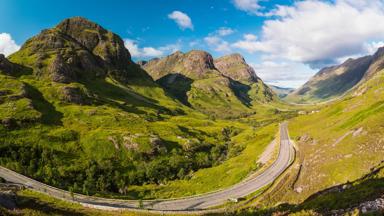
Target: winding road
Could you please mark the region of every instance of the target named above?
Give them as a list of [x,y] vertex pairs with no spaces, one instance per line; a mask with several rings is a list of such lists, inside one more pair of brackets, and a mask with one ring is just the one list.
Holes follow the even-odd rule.
[[280,124],[280,148],[278,157],[272,164],[259,175],[225,189],[209,193],[188,197],[175,199],[153,200],[145,200],[141,201],[135,200],[122,200],[102,198],[75,194],[56,188],[52,187],[22,175],[0,166],[0,177],[10,182],[21,184],[31,189],[42,192],[57,198],[79,203],[84,206],[107,210],[130,209],[144,209],[156,211],[183,211],[187,212],[204,210],[224,204],[230,199],[242,198],[255,192],[274,182],[274,180],[286,170],[291,163],[295,153],[294,147],[290,141],[286,122]]

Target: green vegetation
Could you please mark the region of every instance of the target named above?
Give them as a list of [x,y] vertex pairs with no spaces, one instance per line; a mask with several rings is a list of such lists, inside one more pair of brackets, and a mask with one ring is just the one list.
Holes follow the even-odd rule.
[[50,215],[65,216],[69,215],[80,216],[92,216],[96,215],[105,216],[138,216],[159,215],[146,212],[113,211],[102,210],[98,210],[84,207],[78,204],[60,200],[55,198],[53,198],[44,194],[28,190],[20,190],[22,191],[17,191],[16,195],[16,211],[9,210],[5,209],[0,206],[0,214],[5,216],[22,215],[46,216]]
[[[267,127],[262,128],[236,117],[257,113],[275,113],[277,108],[262,103],[255,105],[245,104],[243,100],[247,98],[242,85],[236,84],[236,92],[231,89],[232,81],[219,75],[217,70],[209,70],[203,78],[192,83],[187,95],[191,106],[187,106],[180,102],[180,94],[171,96],[149,77],[143,69],[131,62],[120,38],[97,25],[82,18],[75,18],[64,21],[53,29],[46,30],[26,42],[21,50],[9,57],[10,62],[18,71],[0,71],[0,165],[4,166],[45,183],[77,193],[135,199],[166,198],[191,195],[227,187],[240,181],[258,168],[256,161],[266,146],[272,140],[277,129],[276,122],[291,116],[289,111],[280,111],[276,118],[269,118]],[[190,69],[187,73],[195,73],[194,56],[190,53],[187,57]],[[250,96],[262,97],[261,89],[265,87],[261,82],[255,84],[259,90],[253,92]],[[94,39],[97,35],[104,39],[101,46],[99,41]],[[213,97],[206,96],[213,92]],[[218,178],[221,183],[216,185]],[[105,45],[107,50],[101,49]],[[112,52],[121,49],[121,52]]]
[[[266,214],[277,211],[291,213],[295,215],[314,215],[332,210],[354,206],[362,201],[373,199],[384,192],[382,164],[384,149],[383,129],[384,107],[384,71],[376,73],[344,97],[329,103],[319,105],[295,106],[281,102],[268,86],[255,76],[249,75],[252,71],[240,55],[224,56],[218,63],[205,51],[192,51],[185,54],[178,52],[163,59],[151,61],[143,66],[150,74],[130,60],[129,53],[118,36],[82,18],[72,18],[27,41],[20,51],[9,57],[10,62],[0,59],[8,67],[0,68],[0,165],[54,186],[76,193],[126,199],[139,199],[172,198],[195,195],[230,187],[263,168],[258,161],[260,155],[275,137],[279,122],[290,119],[289,131],[298,148],[297,157],[294,164],[266,194],[258,200],[259,209],[250,208],[236,212],[243,215]],[[58,215],[85,215],[104,214],[29,191],[19,192],[21,210],[27,214],[43,215],[52,212]],[[305,87],[299,91],[312,93],[301,100],[313,99],[313,93],[323,99],[343,94],[359,81],[344,71],[339,78],[322,80],[320,85],[311,89]],[[0,214],[13,214],[1,208]],[[353,65],[351,70],[362,70]]]
[[[289,212],[293,215],[310,215],[329,214],[330,210],[346,209],[356,206],[365,201],[373,200],[382,195],[384,189],[382,156],[384,152],[382,135],[384,112],[382,108],[384,71],[380,71],[371,78],[357,87],[355,91],[347,95],[342,99],[326,104],[321,107],[312,106],[307,112],[289,121],[289,131],[292,139],[296,142],[298,149],[296,161],[289,170],[274,187],[257,200],[257,204],[261,209],[248,208],[239,212],[240,215],[268,215],[272,212]],[[357,210],[352,210],[352,213],[360,214]]]

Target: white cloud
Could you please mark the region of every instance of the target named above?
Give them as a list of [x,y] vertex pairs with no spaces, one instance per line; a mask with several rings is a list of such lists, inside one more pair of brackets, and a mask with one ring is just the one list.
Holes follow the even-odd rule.
[[237,9],[253,14],[258,14],[258,11],[262,8],[259,4],[259,0],[233,0],[233,3]]
[[248,41],[253,41],[257,39],[257,36],[253,34],[245,34],[244,37],[245,40]]
[[301,63],[294,62],[290,61],[280,61],[278,62],[276,61],[265,60],[258,64],[250,64],[254,69],[257,75],[264,81],[269,84],[285,87],[297,88],[306,82],[316,71]]
[[212,49],[215,51],[223,53],[227,53],[231,52],[231,44],[227,42],[227,41],[223,39],[224,37],[232,34],[236,31],[235,30],[228,27],[221,27],[204,38],[204,42]]
[[180,41],[179,41],[175,44],[171,44],[164,46],[156,48],[152,47],[146,47],[140,48],[137,41],[129,39],[124,39],[124,44],[125,46],[129,51],[132,57],[137,58],[147,58],[160,57],[175,51],[180,50]]
[[174,20],[176,22],[180,29],[185,30],[185,29],[189,29],[193,30],[194,27],[193,26],[191,18],[186,14],[180,11],[173,11],[172,13],[168,15],[168,18]]
[[368,54],[373,54],[379,49],[377,48],[384,47],[384,41],[379,41],[377,42],[365,43],[365,49]]
[[348,56],[368,54],[369,50],[368,40],[371,44],[378,43],[384,40],[384,22],[379,22],[384,19],[384,4],[382,0],[361,1],[359,0],[337,0],[331,2],[316,0],[306,0],[304,1],[297,1],[291,6],[280,6],[266,14],[271,17],[263,23],[261,39],[245,37],[231,45],[234,47],[245,50],[251,53],[256,52],[263,52],[269,55],[294,61],[306,63],[315,68],[322,67],[326,65],[337,63],[338,59],[342,59]]
[[236,31],[232,29],[227,27],[222,27],[220,28],[216,31],[219,36],[225,36],[233,34],[233,33]]
[[5,55],[6,56],[7,56],[19,50],[20,48],[20,46],[16,44],[16,43],[12,38],[10,34],[6,33],[0,33],[0,53]]
[[226,41],[221,38],[222,37],[216,36],[208,36],[204,38],[204,40],[208,45],[210,48],[218,52],[230,52],[231,50],[230,44]]

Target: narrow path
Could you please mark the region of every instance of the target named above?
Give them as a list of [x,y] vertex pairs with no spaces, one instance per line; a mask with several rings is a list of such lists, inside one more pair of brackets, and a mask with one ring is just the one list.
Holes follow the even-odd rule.
[[196,196],[175,199],[153,200],[146,200],[142,201],[134,200],[122,200],[102,198],[75,194],[72,197],[70,193],[66,191],[49,186],[0,166],[0,177],[1,177],[10,182],[21,184],[34,190],[48,194],[57,198],[79,203],[85,206],[102,209],[135,209],[142,208],[157,211],[194,211],[203,210],[224,204],[230,199],[244,197],[270,184],[288,168],[294,156],[294,148],[290,141],[287,128],[287,123],[285,122],[280,125],[280,148],[278,157],[274,163],[259,175],[246,181],[236,184],[229,188]]

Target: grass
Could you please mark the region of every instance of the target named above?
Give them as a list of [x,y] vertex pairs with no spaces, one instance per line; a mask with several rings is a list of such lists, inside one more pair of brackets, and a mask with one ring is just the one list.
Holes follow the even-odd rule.
[[[261,204],[265,206],[272,206],[278,203],[298,204],[306,202],[309,210],[316,207],[305,200],[312,195],[318,192],[344,183],[356,181],[361,178],[383,160],[382,156],[384,152],[382,135],[384,112],[382,103],[383,97],[383,71],[364,84],[359,88],[367,90],[361,95],[349,94],[341,100],[332,102],[321,107],[320,112],[297,116],[289,122],[289,133],[298,145],[298,157],[290,172],[290,177],[281,181],[280,189],[269,194],[270,199],[264,199]],[[344,204],[357,202],[368,193],[373,192],[368,190],[367,193],[358,190],[350,194],[346,193],[316,199],[319,206],[328,206],[334,208],[345,208],[341,201],[345,199]],[[360,187],[376,188],[368,183],[372,180],[361,183]],[[375,184],[377,188],[381,188],[382,179],[378,177]],[[295,192],[296,188],[302,188],[302,193]],[[337,202],[341,205],[336,206]]]
[[[147,199],[154,198],[170,198],[197,194],[228,187],[240,181],[256,169],[255,161],[274,136],[278,125],[272,123],[289,116],[282,115],[277,119],[270,118],[269,126],[264,128],[258,127],[249,122],[236,120],[215,119],[190,108],[167,96],[163,90],[154,83],[150,84],[146,81],[134,80],[125,85],[110,78],[69,84],[69,86],[78,87],[92,102],[87,105],[79,105],[62,101],[62,88],[67,84],[53,83],[43,78],[37,80],[35,76],[26,74],[15,79],[8,76],[1,76],[2,87],[15,92],[25,89],[29,96],[18,101],[10,107],[22,107],[15,109],[6,108],[1,114],[19,118],[18,115],[31,116],[35,113],[36,117],[26,126],[21,126],[16,130],[8,130],[0,125],[0,147],[5,152],[16,152],[11,155],[2,155],[0,162],[4,166],[28,175],[46,183],[65,189],[73,186],[77,192],[84,193],[82,186],[88,174],[84,170],[90,169],[95,162],[97,169],[92,177],[95,182],[89,185],[98,185],[99,189],[93,189],[87,192],[104,196]],[[161,176],[144,181],[142,176],[149,176],[150,167],[162,161],[182,167],[185,173],[171,173],[165,179]],[[100,189],[105,186],[110,188],[117,187],[108,184],[96,183],[107,181],[101,176],[109,176],[111,182],[117,182],[111,178],[125,178],[124,182],[130,182],[123,195],[116,192],[110,193],[109,189]],[[17,152],[36,151],[36,155],[28,156],[32,162],[21,160]],[[161,140],[160,151],[151,145],[151,137],[156,137]],[[215,112],[226,113],[231,106],[223,107],[220,101],[215,108]],[[223,135],[223,128],[229,128],[236,133],[231,135],[228,141]],[[54,154],[48,164],[39,154]],[[268,113],[271,107],[258,106],[254,108]],[[219,155],[213,156],[214,148],[218,149],[229,148],[226,150],[220,150]],[[217,97],[226,97],[221,90],[218,86],[219,91]],[[12,55],[12,59],[23,59],[27,57]],[[194,145],[198,146],[195,151],[187,150]],[[172,165],[163,164],[165,170]],[[246,107],[239,102],[238,107]],[[235,102],[236,95],[231,96]],[[185,155],[182,161],[180,155]],[[216,184],[218,178],[221,184]],[[71,180],[71,176],[78,177]],[[59,182],[59,178],[66,179]],[[196,158],[202,161],[197,163]]]
[[134,212],[122,210],[123,211],[110,211],[93,209],[84,207],[79,204],[69,202],[60,200],[46,195],[41,193],[36,192],[29,190],[23,190],[17,192],[17,212],[12,211],[0,208],[0,213],[7,215],[31,215],[40,216],[51,215],[64,216],[68,215],[81,216],[92,216],[97,215],[104,216],[139,216],[156,215],[160,215],[146,212]]
[[239,182],[253,172],[257,171],[257,165],[258,155],[260,155],[269,143],[274,139],[274,135],[277,130],[277,125],[273,124],[260,130],[255,131],[252,129],[248,129],[234,138],[234,142],[240,145],[244,145],[246,147],[239,156],[232,158],[217,166],[210,168],[200,170],[194,173],[193,174],[190,179],[173,181],[163,186],[151,185],[144,185],[146,186],[130,189],[138,191],[135,193],[145,193],[147,198],[162,198],[188,196],[204,193],[228,187]]

